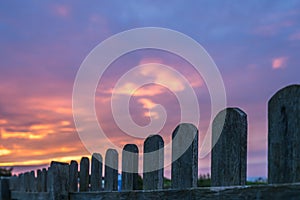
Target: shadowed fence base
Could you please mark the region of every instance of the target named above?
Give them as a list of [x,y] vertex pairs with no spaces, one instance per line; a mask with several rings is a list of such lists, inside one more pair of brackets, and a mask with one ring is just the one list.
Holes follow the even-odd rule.
[[267,199],[278,200],[285,199],[294,200],[299,199],[300,195],[300,183],[296,183],[292,184],[268,185],[246,186],[224,187],[195,188],[176,190],[166,190],[144,191],[117,192],[79,193],[70,193],[70,200],[82,200],[117,199],[146,200],[149,199],[158,199],[163,200],[170,199],[177,200],[186,199],[197,200],[195,199],[204,200],[226,199],[231,200],[231,199],[240,200],[248,199],[257,200]]
[[[176,200],[183,199],[200,200],[229,199],[242,200],[247,199],[260,200],[264,199],[281,200],[281,199],[298,200],[300,195],[300,183],[295,183],[291,184],[264,185],[248,186],[220,187],[195,188],[176,190],[165,190],[145,191],[111,192],[81,192],[69,193],[69,200],[96,200],[105,199],[109,200],[118,199],[130,199],[134,200],[155,199],[172,199]],[[37,199],[49,200],[52,198],[48,192],[39,193],[35,192],[18,192],[12,191],[12,199],[32,200]]]

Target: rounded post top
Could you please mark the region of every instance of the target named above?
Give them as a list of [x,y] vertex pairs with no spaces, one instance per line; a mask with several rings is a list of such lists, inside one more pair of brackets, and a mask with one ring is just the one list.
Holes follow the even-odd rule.
[[189,133],[199,132],[198,131],[198,130],[195,125],[194,125],[190,123],[180,123],[175,129],[172,134],[172,138],[174,139],[178,132],[179,131],[183,131]]
[[298,94],[300,97],[300,84],[293,84],[282,88],[275,93],[269,100],[268,102],[269,106],[271,104],[278,99],[286,99],[286,97],[290,98],[293,94]]
[[138,149],[137,145],[133,144],[127,144],[123,147],[123,151],[131,152],[134,153],[138,153]]

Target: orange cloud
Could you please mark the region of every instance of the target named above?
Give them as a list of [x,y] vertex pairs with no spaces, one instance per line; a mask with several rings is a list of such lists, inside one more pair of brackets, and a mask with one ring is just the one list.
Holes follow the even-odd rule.
[[142,104],[143,106],[143,108],[150,109],[154,108],[156,105],[154,102],[149,99],[143,98],[139,99],[138,98],[138,102]]
[[156,104],[152,101],[150,99],[144,98],[140,98],[142,99],[138,99],[138,102],[142,104],[143,106],[143,108],[148,109],[148,111],[144,112],[144,116],[147,117],[154,117],[152,118],[157,119],[159,118],[159,114],[157,112],[153,111],[150,112],[149,110],[153,108],[156,107],[157,104]]
[[184,90],[186,86],[185,85],[183,82],[183,81],[179,75],[174,72],[160,66],[154,63],[150,66],[152,67],[146,67],[140,68],[139,75],[141,75],[147,77],[147,76],[152,78],[155,83],[160,83],[168,87],[170,90],[175,92]]
[[272,68],[275,69],[284,68],[286,65],[288,58],[286,57],[277,57],[279,58],[274,58],[272,61]]
[[0,119],[0,125],[7,124],[7,120],[5,119]]
[[79,162],[82,157],[90,157],[90,155],[79,155],[77,156],[70,156],[56,157],[44,159],[32,160],[21,161],[11,162],[4,162],[0,163],[0,166],[7,166],[5,167],[12,166],[29,165],[39,165],[50,164],[52,160],[53,161],[56,161],[61,162],[70,163],[71,160],[75,160]]
[[[130,74],[130,80],[125,80],[120,85],[107,93],[113,93],[118,95],[141,96],[154,96],[162,94],[166,91],[166,88],[170,90],[175,93],[175,92],[179,92],[184,90],[187,86],[187,82],[184,81],[180,73],[172,70],[169,68],[165,68],[155,63],[150,63],[146,66],[140,67],[135,71]],[[149,83],[146,88],[145,85],[140,85],[139,81],[142,77],[145,81],[146,79]]]
[[5,148],[0,146],[0,156],[9,155],[11,152],[11,150]]
[[1,131],[1,138],[4,139],[14,138],[18,138],[22,139],[21,138],[33,140],[39,139],[43,139],[44,138],[46,134],[33,134],[29,132],[10,132],[3,129]]
[[[163,87],[153,84],[145,86],[139,88],[138,87],[138,85],[134,83],[127,83],[122,86],[117,88],[114,90],[110,90],[109,94],[110,93],[114,92],[116,94],[122,95],[126,95],[138,97],[145,96],[155,96],[161,94],[165,92],[165,90]],[[136,88],[138,88],[138,89],[136,91]]]

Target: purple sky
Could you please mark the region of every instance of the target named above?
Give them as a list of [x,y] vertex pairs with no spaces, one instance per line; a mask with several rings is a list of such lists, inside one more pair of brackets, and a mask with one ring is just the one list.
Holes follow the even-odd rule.
[[[38,1],[28,0],[26,1],[0,1],[0,8],[0,154],[0,166],[44,165],[55,159],[65,161],[89,154],[81,143],[74,127],[72,116],[72,90],[77,71],[84,59],[95,46],[112,35],[129,29],[148,26],[169,28],[186,34],[201,44],[208,52],[220,70],[226,89],[228,106],[239,107],[248,114],[248,176],[267,176],[267,101],[278,89],[293,83],[299,83],[300,66],[300,2],[296,0],[278,1],[264,1],[260,0],[244,1],[178,1],[116,1],[112,0],[102,1]],[[115,61],[100,82],[96,95],[96,107],[100,119],[110,134],[111,139],[121,146],[131,139],[122,135],[112,121],[109,109],[102,109],[108,103],[103,100],[110,95],[104,91],[109,91],[124,72],[137,65],[150,61],[155,61],[169,65],[180,71],[192,83],[200,81],[194,88],[199,99],[199,104],[204,113],[204,117],[200,123],[200,140],[207,121],[206,117],[207,110],[206,105],[209,100],[205,84],[201,83],[201,77],[195,76],[191,66],[181,59],[171,54],[154,50],[145,50],[138,52],[133,52]],[[146,125],[149,118],[143,115],[147,104],[146,99],[165,105],[168,112],[166,127],[161,133],[167,142],[170,138],[170,131],[176,127],[179,114],[175,97],[168,90],[149,85],[152,91],[156,89],[163,91],[157,95],[144,95],[132,99],[131,111],[133,119],[138,123]],[[200,162],[200,173],[209,172],[209,155]],[[140,148],[143,140],[136,140]]]

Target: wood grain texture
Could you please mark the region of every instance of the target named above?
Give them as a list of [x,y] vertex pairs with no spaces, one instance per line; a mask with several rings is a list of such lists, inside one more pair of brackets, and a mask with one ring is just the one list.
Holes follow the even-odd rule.
[[238,108],[227,108],[220,112],[215,118],[213,122],[212,133],[212,140],[216,142],[214,147],[212,148],[211,159],[211,186],[226,186],[241,185],[245,185],[246,181],[247,150],[247,116],[245,112]]
[[291,85],[280,90],[269,100],[268,107],[268,183],[285,183],[300,182],[300,85]]
[[161,136],[157,135],[152,135],[148,137],[147,137],[145,141],[144,142],[144,149],[143,170],[143,189],[146,190],[162,189],[163,187],[164,165],[164,142]]

